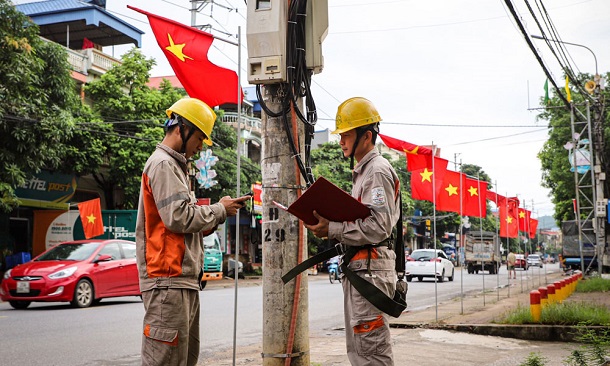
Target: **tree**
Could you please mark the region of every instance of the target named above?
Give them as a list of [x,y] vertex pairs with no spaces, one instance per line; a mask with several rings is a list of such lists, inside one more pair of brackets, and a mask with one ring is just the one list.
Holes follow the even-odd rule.
[[[237,143],[237,135],[235,130],[230,126],[221,121],[224,112],[221,110],[217,112],[217,119],[211,137],[215,146],[211,147],[213,154],[219,158],[218,162],[213,167],[217,174],[217,184],[206,190],[197,188],[196,192],[198,197],[205,197],[210,198],[212,202],[217,202],[224,196],[229,195],[232,197],[236,197],[237,157],[236,149]],[[248,192],[252,184],[262,179],[261,170],[260,165],[256,164],[246,157],[240,156],[240,163],[241,170],[240,175],[240,194],[242,195]]]
[[75,121],[72,115],[78,113],[81,107],[74,86],[65,50],[57,44],[43,41],[39,36],[38,27],[8,1],[0,0],[0,12],[3,20],[0,24],[0,111],[0,159],[3,163],[0,169],[0,211],[9,212],[19,205],[14,190],[43,168],[54,170],[63,166],[69,169],[64,163],[68,161],[76,165],[80,169],[86,170],[89,163],[67,146],[74,136]]
[[[561,99],[557,95],[553,95],[546,109],[538,115],[539,119],[548,121],[549,127],[549,136],[538,156],[542,166],[542,185],[550,190],[555,209],[554,217],[558,224],[565,220],[574,220],[572,200],[575,196],[574,173],[570,171],[570,163],[568,159],[568,152],[563,146],[572,139],[570,111],[566,108]],[[606,142],[610,137],[610,121],[608,113],[604,113],[602,133]],[[572,93],[573,100],[576,105],[584,103],[585,97],[578,93]],[[580,74],[577,81],[582,85],[587,80],[592,80],[591,75]],[[590,175],[581,176],[581,184],[586,185],[591,184]],[[609,98],[610,94],[607,89],[601,91],[601,100]],[[605,144],[604,157],[610,156],[610,144]],[[607,158],[602,164],[602,170],[608,174]],[[610,73],[606,73],[605,79],[610,80]],[[541,105],[545,104],[541,97]]]
[[[164,80],[159,89],[152,89],[146,85],[150,76],[150,71],[155,63],[154,59],[147,59],[139,50],[134,48],[125,54],[120,65],[114,67],[98,79],[87,85],[85,91],[93,101],[93,110],[99,120],[80,124],[86,130],[84,135],[92,139],[102,141],[107,167],[92,173],[99,187],[104,191],[108,208],[131,209],[136,208],[140,187],[141,173],[146,161],[155,148],[156,144],[162,140],[164,134],[161,122],[165,119],[165,110],[184,95]],[[118,187],[123,191],[123,197],[114,197]]]

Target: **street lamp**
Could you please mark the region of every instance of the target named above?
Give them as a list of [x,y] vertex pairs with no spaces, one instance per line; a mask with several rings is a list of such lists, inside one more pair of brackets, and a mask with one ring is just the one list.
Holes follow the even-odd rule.
[[593,55],[595,62],[595,74],[597,77],[598,73],[597,59],[593,51],[589,48],[583,45],[557,40],[536,35],[531,35],[532,38],[538,39],[559,43],[581,47],[587,49]]

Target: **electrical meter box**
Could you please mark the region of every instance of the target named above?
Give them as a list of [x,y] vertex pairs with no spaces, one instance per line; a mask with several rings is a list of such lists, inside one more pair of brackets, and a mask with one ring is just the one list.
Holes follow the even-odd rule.
[[596,200],[596,216],[599,217],[606,217],[607,213],[608,201],[607,199]]
[[248,60],[247,71],[249,84],[272,84],[286,81],[286,68],[285,61],[287,18],[287,0],[249,0],[247,4],[247,28]]
[[323,68],[322,44],[328,32],[329,21],[328,14],[328,0],[308,0],[307,7],[307,14],[305,27],[306,37],[306,64],[308,69],[313,70],[314,75],[321,72]]
[[[288,6],[288,0],[249,0],[247,7],[247,24],[248,62],[247,70],[248,74],[248,82],[252,84],[270,84],[283,82],[287,81],[286,70],[286,49]],[[316,73],[320,73],[323,68],[322,43],[328,32],[329,19],[328,14],[328,0],[307,0],[307,15],[305,19],[305,43],[306,67]]]

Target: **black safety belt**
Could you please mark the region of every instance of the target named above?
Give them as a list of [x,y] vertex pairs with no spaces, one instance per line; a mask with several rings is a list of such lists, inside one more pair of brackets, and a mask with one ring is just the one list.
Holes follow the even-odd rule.
[[[393,298],[391,298],[373,284],[369,282],[352,271],[347,266],[355,254],[361,249],[366,247],[349,247],[345,253],[341,265],[341,269],[354,288],[373,305],[383,312],[394,317],[399,317],[406,308],[406,302],[407,284],[404,280],[405,262],[404,246],[402,228],[402,201],[400,195],[400,213],[397,225],[396,241],[393,246],[396,253],[396,269],[398,276],[395,293]],[[341,244],[335,246],[300,263],[283,276],[282,280],[285,284],[302,272],[316,264],[324,261],[341,254]]]

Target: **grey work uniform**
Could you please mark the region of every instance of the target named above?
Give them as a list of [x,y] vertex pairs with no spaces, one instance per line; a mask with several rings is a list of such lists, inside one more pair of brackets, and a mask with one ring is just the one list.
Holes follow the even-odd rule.
[[[354,167],[352,196],[358,199],[371,209],[372,215],[365,219],[352,222],[329,222],[329,238],[337,240],[346,246],[361,246],[380,243],[389,237],[399,216],[399,202],[397,194],[399,187],[398,178],[394,170],[386,159],[381,156],[377,150],[373,149]],[[347,353],[351,364],[357,366],[394,365],[388,317],[367,300],[346,280],[343,284]],[[396,284],[395,253],[385,245],[370,249],[370,277],[367,268],[369,249],[361,249],[352,259],[347,267],[383,291],[388,297],[393,298]]]
[[185,156],[160,143],[148,160],[143,170],[136,228],[136,255],[140,281],[140,288],[145,309],[142,342],[142,366],[193,366],[197,364],[200,347],[200,328],[199,276],[204,260],[201,232],[213,229],[226,220],[226,211],[222,203],[205,206],[197,206],[195,196],[190,192]]

